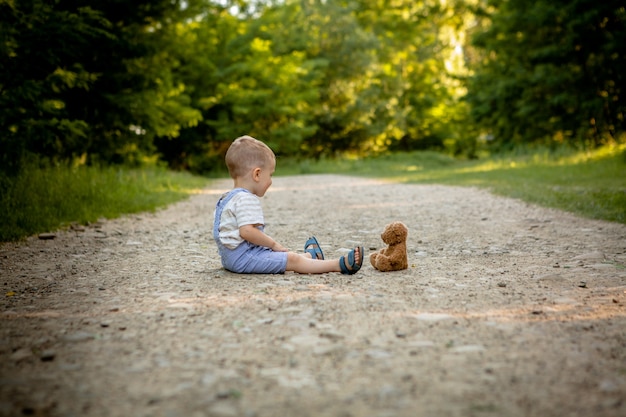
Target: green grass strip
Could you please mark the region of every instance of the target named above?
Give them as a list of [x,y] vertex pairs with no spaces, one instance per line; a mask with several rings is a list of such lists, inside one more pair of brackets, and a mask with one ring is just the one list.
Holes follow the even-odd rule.
[[184,173],[178,173],[159,168],[135,169],[112,167],[105,168],[60,166],[41,169],[37,168],[26,169],[19,177],[3,178],[0,199],[0,241],[15,241],[30,235],[55,230],[75,222],[85,224],[103,218],[116,218],[123,214],[151,211],[188,197],[209,184],[207,179]]
[[[606,220],[626,224],[626,144],[609,146],[590,152],[559,152],[537,151],[496,156],[474,161],[461,161],[436,152],[418,152],[391,154],[372,158],[355,158],[311,160],[300,161],[278,158],[277,175],[332,173],[384,178],[401,183],[431,183],[483,187],[495,193],[544,206],[565,210],[590,218]],[[0,177],[0,241],[13,241],[38,233],[55,230],[75,222],[84,224],[104,218],[116,218],[123,214],[151,211],[188,197],[208,185],[208,179],[158,168],[131,169],[114,167],[105,168],[60,166],[41,169],[27,169],[20,176],[9,179]]]
[[575,213],[588,218],[607,220],[626,224],[626,144],[603,147],[594,151],[578,152],[565,150],[520,152],[513,154],[495,156],[473,161],[460,161],[442,154],[433,152],[418,152],[391,154],[373,158],[308,161],[278,160],[277,174],[314,173],[334,173],[383,178],[402,183],[434,183],[452,185],[483,187],[499,195],[511,197],[543,206],[555,208]]

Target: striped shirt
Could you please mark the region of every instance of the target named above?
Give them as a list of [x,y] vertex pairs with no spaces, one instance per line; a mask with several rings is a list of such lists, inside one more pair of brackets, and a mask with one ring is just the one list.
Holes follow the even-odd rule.
[[235,249],[244,240],[239,233],[239,227],[246,225],[264,225],[264,218],[260,200],[256,195],[246,192],[239,192],[227,203],[222,212],[219,228],[219,237],[222,244],[229,249]]

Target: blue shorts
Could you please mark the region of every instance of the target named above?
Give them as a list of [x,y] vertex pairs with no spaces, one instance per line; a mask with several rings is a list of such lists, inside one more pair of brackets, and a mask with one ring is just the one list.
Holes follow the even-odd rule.
[[244,240],[236,249],[222,248],[222,254],[221,261],[225,269],[235,273],[282,274],[286,271],[288,252],[277,252],[265,247],[254,245]]

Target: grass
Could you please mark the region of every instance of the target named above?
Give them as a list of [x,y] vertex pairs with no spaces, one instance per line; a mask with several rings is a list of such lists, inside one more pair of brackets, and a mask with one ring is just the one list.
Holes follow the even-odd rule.
[[[540,205],[569,211],[589,218],[606,220],[626,224],[626,144],[603,147],[591,152],[577,152],[561,150],[557,153],[545,151],[520,152],[472,161],[461,161],[436,152],[419,152],[391,154],[373,158],[347,158],[339,160],[300,161],[278,158],[277,175],[332,173],[382,178],[404,183],[433,183],[487,188],[497,194],[516,198]],[[9,181],[0,177],[0,241],[15,241],[34,234],[56,230],[75,222],[85,224],[103,218],[115,218],[123,214],[151,211],[187,197],[208,185],[209,179],[159,168],[146,168],[142,169],[81,167],[73,168],[67,166],[25,170],[22,175]]]
[[0,241],[15,241],[30,235],[56,230],[75,222],[85,224],[96,221],[101,218],[114,218],[124,214],[151,211],[187,197],[198,190],[208,185],[208,179],[154,167],[145,169],[78,167],[61,166],[41,169],[27,169],[20,176],[5,181],[1,188],[0,203]]
[[589,218],[606,220],[626,224],[626,144],[603,147],[594,151],[581,152],[569,151],[562,149],[556,152],[540,151],[511,153],[472,161],[461,161],[435,152],[418,152],[399,154],[392,154],[370,159],[303,161],[278,161],[277,171],[282,174],[337,173],[383,178],[402,183],[433,183],[487,188],[496,194],[516,198],[543,206],[566,210]]

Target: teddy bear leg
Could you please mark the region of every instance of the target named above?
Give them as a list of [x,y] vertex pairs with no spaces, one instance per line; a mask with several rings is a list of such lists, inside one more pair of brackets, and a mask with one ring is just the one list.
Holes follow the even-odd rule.
[[378,269],[377,264],[377,262],[378,252],[374,252],[376,253],[372,253],[369,258],[370,259],[370,263],[374,268]]
[[376,265],[377,269],[384,272],[393,270],[393,266],[392,261],[390,257],[383,255],[381,255],[377,257]]

